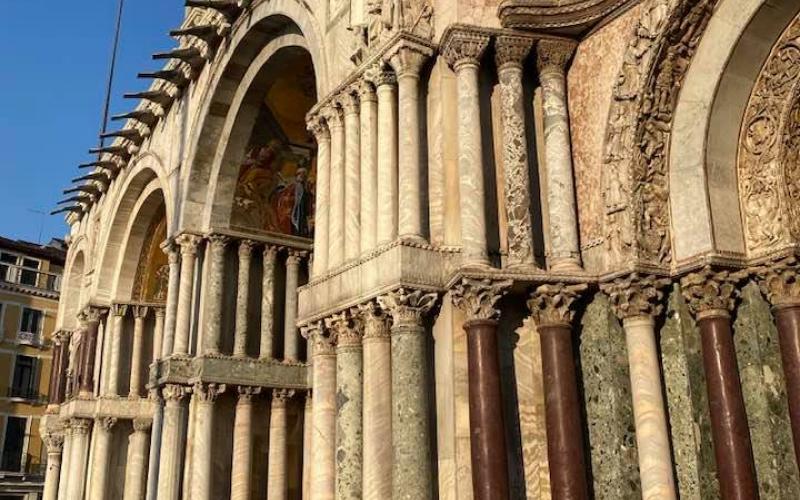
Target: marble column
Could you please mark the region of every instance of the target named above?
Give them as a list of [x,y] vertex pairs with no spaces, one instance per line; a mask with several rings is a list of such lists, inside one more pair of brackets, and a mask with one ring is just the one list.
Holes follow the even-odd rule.
[[336,392],[337,396],[336,435],[336,500],[349,500],[362,499],[362,443],[363,377],[361,333],[360,320],[349,312],[343,312],[328,318],[327,325],[336,344]]
[[311,498],[315,500],[333,500],[335,496],[335,453],[336,419],[336,356],[334,347],[321,324],[317,323],[304,328],[304,333],[312,344],[312,390],[314,397],[312,420],[312,439],[314,447],[311,475]]
[[287,440],[288,423],[287,418],[287,402],[294,394],[294,390],[280,389],[273,389],[272,395],[269,430],[268,470],[267,487],[267,498],[277,500],[286,500],[288,496],[288,487],[287,478],[288,468],[287,457],[288,453]]
[[150,399],[155,403],[150,440],[147,475],[147,482],[145,499],[149,500],[155,500],[157,494],[161,449],[163,428],[164,408],[164,402],[159,390],[156,386],[150,389]]
[[734,309],[737,283],[742,280],[742,275],[725,271],[716,271],[707,266],[701,271],[687,275],[681,281],[682,292],[696,320],[700,331],[703,360],[712,428],[712,436],[722,500],[757,498],[757,487],[751,441],[734,346],[730,312]]
[[62,454],[62,461],[58,482],[57,500],[66,500],[69,488],[69,481],[71,470],[72,430],[67,419],[62,425],[64,438],[64,442]]
[[227,389],[224,384],[206,383],[197,382],[193,387],[192,396],[194,402],[193,407],[196,412],[193,420],[194,424],[194,431],[192,443],[192,465],[191,496],[192,500],[212,500],[213,496],[213,470],[212,463],[213,459],[212,446],[215,424],[214,419],[216,398]]
[[155,317],[153,341],[152,363],[154,363],[162,358],[162,348],[164,335],[166,311],[164,307],[153,307]]
[[70,448],[71,455],[68,473],[70,477],[66,499],[70,500],[83,498],[85,493],[88,454],[89,450],[89,436],[91,424],[91,420],[82,418],[73,418],[70,422],[72,441]]
[[394,241],[398,235],[398,126],[397,122],[396,81],[395,75],[388,71],[379,69],[374,77],[377,97],[377,127],[378,139],[377,180],[377,192],[381,198],[377,211],[377,244],[384,244]]
[[62,461],[62,453],[64,449],[64,438],[63,434],[50,433],[43,436],[43,441],[46,448],[47,458],[47,466],[45,474],[44,485],[42,500],[57,500],[59,487],[59,483]]
[[59,377],[59,368],[61,364],[61,359],[63,351],[63,346],[59,339],[59,333],[57,332],[54,336],[53,340],[52,359],[51,370],[48,385],[48,405],[57,405],[61,403],[58,400],[58,392],[57,388]]
[[242,240],[239,245],[238,252],[239,261],[235,323],[234,344],[233,355],[237,357],[247,357],[247,349],[248,315],[250,271],[252,250],[255,243],[250,240]]
[[225,254],[226,247],[230,241],[230,237],[218,234],[212,234],[208,238],[210,264],[207,276],[204,281],[205,288],[202,339],[202,355],[215,355],[221,353],[222,331],[222,309],[224,288]]
[[588,286],[584,285],[546,284],[538,287],[527,304],[540,335],[542,366],[544,382],[547,443],[552,496],[556,499],[589,499],[585,458],[583,428],[572,339],[573,304]]
[[575,196],[566,86],[566,66],[574,51],[576,44],[570,41],[540,40],[537,45],[537,64],[542,90],[543,106],[544,149],[547,183],[547,204],[549,216],[549,233],[550,237],[549,260],[551,271],[574,271],[581,270],[578,228]]
[[113,316],[112,328],[110,328],[108,334],[111,339],[110,345],[111,351],[108,369],[108,377],[107,396],[119,396],[119,387],[121,356],[121,349],[122,337],[124,333],[124,320],[128,310],[128,304],[112,304],[111,308],[111,312]]
[[663,384],[661,378],[661,367],[655,332],[655,319],[662,311],[663,289],[670,284],[670,279],[660,279],[652,275],[642,276],[634,274],[600,286],[609,296],[615,312],[622,322],[625,331],[639,464],[642,498],[646,500],[676,499],[677,495],[673,469]]
[[327,260],[329,269],[335,269],[344,262],[345,226],[345,135],[341,111],[337,106],[330,106],[323,109],[322,113],[327,123],[331,138],[330,155],[329,197],[330,205],[328,228],[329,243]]
[[473,493],[475,500],[489,500],[497,498],[508,498],[509,492],[507,454],[503,416],[503,404],[498,342],[498,319],[501,312],[494,306],[512,285],[511,281],[492,281],[488,279],[480,280],[465,278],[455,288],[452,295],[454,304],[463,311],[466,319],[464,327],[467,337],[469,416]]
[[328,270],[329,231],[330,187],[331,137],[324,119],[320,116],[315,116],[309,121],[308,128],[316,140],[317,146],[317,175],[315,197],[314,259],[313,270],[313,277],[320,276]]
[[364,331],[363,352],[363,500],[381,500],[391,498],[392,486],[392,442],[387,436],[392,436],[391,344],[388,320],[376,303],[371,302],[360,307]]
[[789,414],[792,428],[794,449],[797,460],[800,464],[800,288],[797,284],[800,267],[795,257],[790,257],[763,266],[757,270],[760,288],[771,304],[778,332],[782,364],[786,386]]
[[360,251],[362,255],[375,248],[377,240],[378,194],[377,188],[378,166],[378,129],[377,98],[373,84],[362,79],[358,88],[360,103],[360,143],[361,147],[360,158]]
[[165,313],[164,330],[164,335],[161,348],[162,357],[167,357],[171,355],[173,351],[175,340],[177,311],[179,294],[180,270],[181,268],[179,247],[171,241],[161,247],[168,256],[169,274]]
[[198,246],[202,240],[198,235],[184,234],[178,237],[176,241],[181,246],[181,255],[180,276],[176,314],[175,337],[174,346],[171,354],[185,355],[189,353],[189,344],[193,303],[194,277]]
[[475,125],[481,123],[480,108],[479,73],[481,58],[490,41],[490,35],[482,33],[463,30],[451,30],[444,41],[443,55],[456,74],[458,106],[457,112],[458,122],[458,160],[462,247],[462,264],[468,266],[489,266],[487,242],[483,154],[481,127]]
[[185,399],[190,389],[181,385],[168,384],[163,388],[162,393],[165,403],[162,439],[157,496],[158,500],[180,500],[182,496],[181,488],[183,475],[184,451],[184,442],[186,430],[186,408]]
[[286,261],[286,275],[284,325],[284,361],[295,361],[299,360],[299,337],[296,323],[298,302],[297,291],[299,279],[299,271],[301,260],[305,253],[289,249]]
[[525,123],[525,103],[523,87],[523,62],[531,48],[532,39],[525,37],[503,35],[498,37],[495,44],[495,59],[498,70],[502,131],[502,148],[504,192],[507,227],[508,267],[534,267],[533,234],[531,216],[531,201],[527,137]]
[[273,359],[274,329],[274,315],[275,269],[277,252],[277,248],[271,245],[266,245],[263,250],[263,268],[262,289],[261,312],[261,328],[259,358],[263,360],[268,359]]
[[[311,481],[311,474],[313,458],[313,400],[311,390],[305,391],[305,401],[303,419],[303,448],[302,471],[302,500],[309,500],[311,493],[310,489]],[[309,351],[308,359],[310,360],[311,356]]]
[[131,374],[129,396],[131,398],[137,398],[141,396],[143,386],[142,381],[144,334],[144,322],[149,312],[149,307],[138,305],[133,306],[134,322],[134,326],[133,345],[131,363]]
[[148,450],[150,438],[150,431],[152,422],[148,419],[134,419],[133,423],[134,431],[129,437],[128,455],[125,476],[124,493],[123,500],[144,500],[146,491]]
[[356,89],[347,88],[339,99],[343,110],[345,135],[345,258],[346,262],[358,258],[360,254],[361,225],[360,218],[360,190],[360,132],[359,101]]
[[58,356],[54,358],[52,366],[53,384],[50,395],[52,404],[60,404],[64,402],[65,394],[66,373],[68,364],[69,352],[68,346],[69,344],[69,332],[60,331],[54,337],[54,341],[58,348]]
[[101,309],[94,307],[88,307],[82,314],[82,321],[85,325],[83,345],[84,354],[81,366],[81,384],[79,393],[81,397],[90,397],[94,391],[94,372],[97,347],[98,331],[99,326],[103,312]]
[[399,192],[399,201],[398,230],[400,239],[425,242],[425,222],[423,218],[426,197],[422,191],[422,180],[426,173],[426,164],[421,157],[420,136],[422,118],[419,111],[419,100],[420,72],[425,61],[433,52],[429,47],[404,40],[388,51],[389,61],[397,76],[398,88],[398,122],[400,131],[398,148]]
[[238,397],[235,412],[233,435],[233,453],[231,475],[231,500],[250,500],[251,496],[252,470],[253,448],[252,450],[253,428],[252,420],[253,410],[253,397],[261,392],[261,387],[238,386]]
[[109,475],[111,464],[111,455],[112,451],[111,446],[113,428],[118,419],[111,417],[95,418],[94,431],[94,447],[92,455],[91,472],[91,479],[87,496],[88,500],[104,500],[107,498],[109,486]]
[[397,500],[420,500],[431,499],[433,494],[432,459],[432,439],[430,427],[430,408],[427,360],[427,336],[423,321],[424,316],[434,306],[438,294],[401,288],[378,298],[379,305],[392,316],[391,338],[392,388],[392,440],[393,452],[392,475],[392,499]]

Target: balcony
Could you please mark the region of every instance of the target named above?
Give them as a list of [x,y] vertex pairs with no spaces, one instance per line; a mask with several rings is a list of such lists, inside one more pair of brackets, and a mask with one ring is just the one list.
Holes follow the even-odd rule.
[[41,347],[43,344],[43,340],[42,336],[38,333],[26,332],[21,331],[17,333],[17,337],[16,342],[22,345],[28,345],[36,347]]
[[59,293],[61,284],[61,276],[57,274],[42,272],[36,269],[10,264],[4,263],[0,265],[0,283],[15,285],[30,289],[53,293]]

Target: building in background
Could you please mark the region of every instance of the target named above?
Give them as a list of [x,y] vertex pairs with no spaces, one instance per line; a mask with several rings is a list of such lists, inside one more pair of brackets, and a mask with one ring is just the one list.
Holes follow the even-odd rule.
[[52,334],[57,316],[60,286],[66,251],[64,241],[54,239],[47,245],[12,240],[0,237],[0,499],[39,499],[43,485],[46,456],[39,433],[39,420],[46,408],[48,380],[51,369]]

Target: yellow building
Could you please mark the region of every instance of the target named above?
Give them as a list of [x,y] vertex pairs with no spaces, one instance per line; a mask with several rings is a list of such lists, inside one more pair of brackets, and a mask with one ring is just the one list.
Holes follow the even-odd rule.
[[0,238],[0,499],[38,499],[42,489],[46,456],[39,433],[39,420],[45,411],[52,358],[52,335],[55,329],[60,287],[65,255],[64,242],[54,239],[48,246]]

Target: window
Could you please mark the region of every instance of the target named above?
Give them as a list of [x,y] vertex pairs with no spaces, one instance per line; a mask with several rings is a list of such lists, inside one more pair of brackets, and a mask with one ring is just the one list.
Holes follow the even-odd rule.
[[22,465],[22,457],[27,423],[27,419],[15,417],[8,417],[6,429],[2,460],[0,460],[0,468],[5,471],[11,471],[20,472]]
[[41,263],[39,260],[5,252],[0,252],[0,280],[31,286],[38,286],[38,280]]
[[38,260],[26,258],[21,258],[21,265],[22,267],[19,282],[22,284],[30,286],[37,286],[37,280],[40,263]]
[[35,334],[39,334],[41,330],[43,314],[42,311],[28,308],[23,308],[20,330],[21,332]]
[[12,384],[9,390],[9,397],[28,399],[36,399],[38,396],[37,384],[38,386],[37,359],[29,356],[21,355],[17,355],[14,370]]
[[0,280],[7,281],[12,281],[13,267],[17,262],[17,256],[12,254],[6,253],[0,253]]

